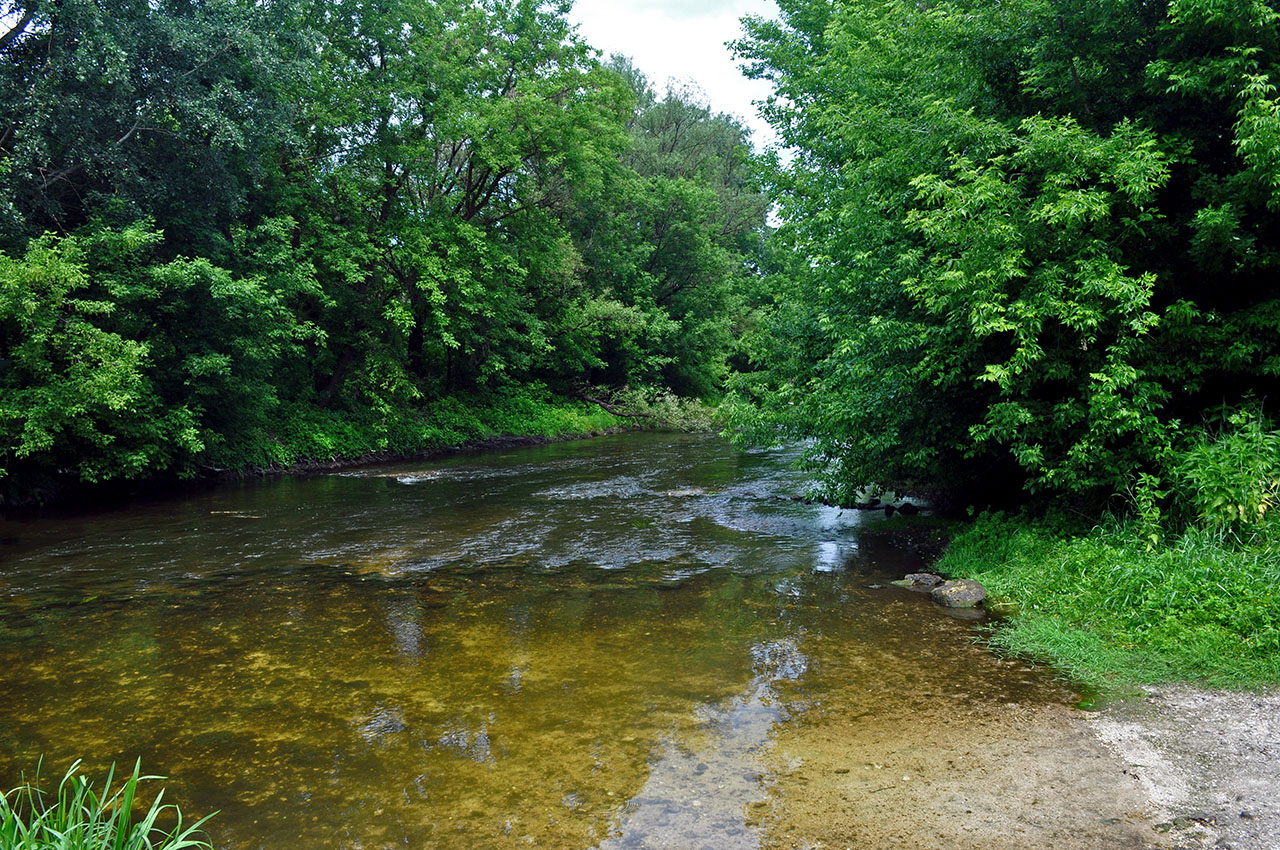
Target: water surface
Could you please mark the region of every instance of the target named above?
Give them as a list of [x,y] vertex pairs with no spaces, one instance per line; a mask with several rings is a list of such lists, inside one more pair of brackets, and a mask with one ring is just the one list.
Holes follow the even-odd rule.
[[1069,697],[1045,678],[992,658],[973,642],[972,623],[952,619],[917,594],[879,585],[923,566],[936,532],[926,525],[890,532],[881,517],[792,501],[807,486],[788,451],[741,453],[714,437],[640,434],[336,474],[260,482],[86,515],[0,523],[0,778],[8,788],[42,756],[55,773],[78,757],[94,772],[115,760],[168,776],[168,794],[190,812],[220,811],[208,828],[218,848],[760,847],[775,843],[764,807],[797,790],[786,736],[835,711],[868,718],[908,716],[912,707],[1051,702]]

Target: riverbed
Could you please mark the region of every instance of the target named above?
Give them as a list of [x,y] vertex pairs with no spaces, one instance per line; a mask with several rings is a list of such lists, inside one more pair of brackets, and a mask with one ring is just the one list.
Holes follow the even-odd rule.
[[237,485],[102,510],[0,522],[0,780],[9,788],[42,759],[49,775],[80,757],[95,775],[113,762],[168,776],[166,796],[194,815],[217,811],[207,830],[218,848],[724,848],[1087,848],[1159,846],[1149,794],[1090,729],[1073,691],[1045,671],[991,655],[981,644],[981,622],[959,618],[889,581],[927,567],[944,534],[931,518],[893,519],[793,500],[809,486],[789,450],[742,452],[709,435],[632,435]]

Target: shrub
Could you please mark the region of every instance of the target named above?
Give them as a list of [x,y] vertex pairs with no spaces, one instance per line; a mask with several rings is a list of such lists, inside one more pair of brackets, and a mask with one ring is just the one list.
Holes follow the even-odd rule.
[[1275,509],[1280,489],[1280,433],[1258,413],[1236,411],[1225,416],[1224,428],[1202,434],[1195,444],[1174,463],[1173,476],[1179,487],[1182,500],[1188,503],[1200,523],[1215,531],[1234,535],[1240,539],[1258,535],[1272,536],[1275,529]]

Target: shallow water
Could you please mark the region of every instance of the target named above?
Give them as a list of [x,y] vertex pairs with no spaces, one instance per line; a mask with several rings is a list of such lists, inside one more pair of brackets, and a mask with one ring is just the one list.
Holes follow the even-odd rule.
[[883,732],[884,719],[972,705],[1065,701],[1070,695],[1040,675],[992,658],[973,642],[973,623],[950,618],[919,594],[879,585],[922,567],[937,532],[925,524],[891,531],[878,516],[791,501],[806,485],[787,452],[738,452],[714,437],[642,434],[231,487],[89,515],[0,523],[0,776],[9,787],[43,755],[49,775],[81,756],[95,773],[114,760],[168,776],[166,795],[194,814],[219,810],[208,829],[218,848],[623,847],[759,848],[772,840],[764,805],[799,790],[784,742],[790,733],[836,711]]

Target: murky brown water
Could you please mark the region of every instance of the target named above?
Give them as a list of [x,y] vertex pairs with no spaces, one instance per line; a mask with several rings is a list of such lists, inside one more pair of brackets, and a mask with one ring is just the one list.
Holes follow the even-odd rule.
[[838,716],[882,733],[919,711],[1062,702],[1070,696],[1047,679],[992,658],[972,642],[972,624],[951,619],[918,594],[875,586],[924,565],[873,517],[785,499],[805,486],[784,452],[739,453],[714,437],[649,434],[618,437],[404,466],[260,483],[88,516],[0,523],[0,780],[8,788],[42,756],[55,774],[78,756],[94,771],[115,760],[169,776],[167,794],[192,813],[220,810],[209,831],[221,848],[760,847],[770,843],[770,821],[759,813],[791,793],[804,772],[787,741]]

